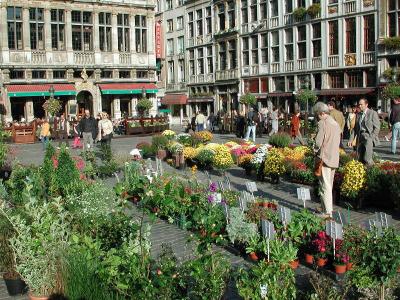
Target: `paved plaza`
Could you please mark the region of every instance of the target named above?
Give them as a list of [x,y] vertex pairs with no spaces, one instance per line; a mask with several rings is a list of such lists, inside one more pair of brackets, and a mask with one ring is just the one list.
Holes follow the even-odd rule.
[[[181,262],[194,256],[195,242],[188,242],[191,233],[187,231],[179,229],[175,224],[169,224],[161,220],[156,220],[152,225],[151,236],[152,248],[151,250],[152,256],[157,257],[161,249],[161,245],[165,243],[170,245]],[[282,181],[282,182],[274,185],[267,182],[257,182],[258,191],[255,195],[266,197],[292,209],[297,210],[301,209],[303,205],[297,198],[297,194],[296,190],[300,185]],[[40,143],[25,145],[14,145],[15,149],[16,159],[23,164],[31,164],[38,165],[42,163],[44,154]],[[141,137],[132,136],[126,137],[115,138],[112,143],[112,147],[115,153],[119,153],[125,155],[134,148],[137,143],[144,141],[151,141],[151,136],[145,136]],[[255,178],[246,176],[244,170],[237,167],[226,171],[231,183],[232,190],[240,191],[245,189],[245,181],[255,180]],[[350,210],[351,222],[357,224],[361,224],[373,216],[376,211],[372,208],[368,208],[357,211]],[[241,257],[234,254],[221,247],[214,246],[214,250],[221,253],[227,257],[234,267],[250,264]],[[383,159],[398,160],[400,158],[389,154],[389,146],[387,142],[383,142],[381,147],[377,148],[376,151]],[[189,170],[177,170],[164,163],[164,171],[182,178],[188,177]],[[298,284],[305,282],[301,279],[307,277],[304,275],[313,271],[309,268],[302,266],[296,272]],[[17,297],[9,297],[5,289],[4,282],[0,281],[0,300],[11,299],[27,299],[23,296]],[[222,135],[216,134],[214,140],[217,142],[225,142],[232,139],[234,135]],[[236,299],[237,297],[232,283],[226,294],[226,299]],[[314,211],[320,204],[315,199],[307,202],[307,207]],[[198,181],[205,182],[208,180],[205,173],[198,171],[197,175]],[[216,181],[220,180],[220,175],[216,172],[211,171],[210,174],[212,181]],[[129,211],[134,216],[138,217],[141,213],[136,207],[132,207]],[[398,216],[394,216],[394,226],[400,230],[400,220]],[[115,184],[116,178],[109,178],[105,182],[112,187]],[[266,143],[267,137],[257,139],[257,143]],[[335,206],[334,209],[339,210],[346,211],[346,208]],[[79,154],[80,150],[72,150],[72,154]],[[179,132],[179,127],[174,129]],[[147,218],[147,222],[151,221]]]

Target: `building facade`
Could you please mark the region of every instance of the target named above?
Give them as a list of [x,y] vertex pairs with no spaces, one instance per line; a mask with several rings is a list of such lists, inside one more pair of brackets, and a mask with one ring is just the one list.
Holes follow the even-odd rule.
[[63,104],[62,112],[72,116],[82,113],[84,109],[89,109],[95,114],[101,111],[107,111],[114,118],[119,118],[124,115],[135,115],[138,98],[147,97],[153,101],[153,108],[149,113],[155,115],[157,111],[156,95],[157,91],[155,73],[156,66],[154,42],[155,14],[155,2],[143,0],[112,1],[51,1],[47,0],[29,1],[11,1],[2,0],[0,4],[0,78],[2,101],[5,111],[5,121],[17,120],[24,118],[29,121],[36,117],[44,117],[43,104],[48,97],[50,87],[54,87],[55,95]]
[[[362,97],[369,99],[375,108],[381,106],[383,110],[388,106],[380,100],[379,86],[382,82],[382,74],[390,67],[394,68],[399,66],[399,53],[381,46],[380,41],[386,37],[399,36],[399,2],[395,0],[314,0],[241,0],[185,1],[171,0],[166,2],[161,7],[160,17],[164,14],[163,27],[168,26],[165,7],[172,7],[172,13],[176,13],[175,4],[179,7],[179,17],[184,13],[185,41],[185,54],[184,61],[186,90],[182,82],[170,86],[165,81],[166,92],[184,94],[188,96],[186,107],[187,117],[191,117],[196,111],[201,110],[207,114],[221,112],[229,115],[242,111],[239,103],[240,96],[248,92],[256,95],[261,106],[272,108],[274,104],[288,111],[294,111],[294,97],[299,90],[306,88],[314,90],[320,99],[325,101],[333,99],[344,105],[352,104]],[[174,69],[166,61],[163,66],[166,70],[166,78],[178,78],[176,65],[178,57],[174,53]],[[166,34],[165,43],[169,44],[170,37]]]

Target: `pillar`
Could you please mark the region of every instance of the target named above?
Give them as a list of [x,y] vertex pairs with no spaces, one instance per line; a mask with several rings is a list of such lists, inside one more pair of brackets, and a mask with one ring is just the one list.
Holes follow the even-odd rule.
[[26,101],[25,106],[25,118],[27,122],[31,122],[34,118],[33,102],[32,99],[30,99]]
[[52,50],[52,46],[51,27],[51,18],[50,9],[46,8],[44,10],[44,23],[45,41],[45,47],[46,53],[51,52]]
[[132,97],[130,102],[131,110],[131,116],[136,116],[137,114],[136,106],[137,104],[137,99],[136,97]]
[[207,116],[209,116],[211,111],[210,107],[210,103],[207,103]]
[[[67,54],[67,61],[69,65],[73,65],[74,63],[73,57],[72,38],[72,26],[70,25],[72,22],[71,15],[71,11],[70,9],[66,9],[65,12],[65,25],[66,23],[65,30],[65,38]],[[69,69],[67,72],[67,79],[68,77],[68,73]],[[73,69],[72,71],[72,79],[73,77]]]
[[117,119],[121,118],[120,103],[120,99],[119,97],[115,97],[113,100],[113,117]]
[[[180,125],[182,125],[183,121],[183,105],[180,105]],[[171,113],[172,115],[172,112]]]
[[95,11],[93,14],[93,19],[94,23],[93,30],[93,47],[95,58],[95,62],[99,64],[101,61],[100,45],[99,36],[99,12]]
[[120,64],[119,60],[118,41],[118,35],[117,20],[117,16],[116,12],[112,12],[111,22],[112,28],[112,46],[113,60],[114,64]]
[[[22,11],[22,16],[23,24],[22,22],[23,30],[23,46],[25,51],[31,51],[30,44],[30,32],[29,13],[29,8],[25,7],[24,7]],[[30,52],[29,55],[30,57]]]

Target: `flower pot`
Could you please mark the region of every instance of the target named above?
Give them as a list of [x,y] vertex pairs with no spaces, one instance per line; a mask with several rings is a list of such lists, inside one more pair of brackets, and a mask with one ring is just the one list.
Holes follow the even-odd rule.
[[269,208],[269,202],[262,202],[262,207],[267,208]]
[[353,263],[352,262],[348,262],[346,265],[346,270],[349,271],[353,269]]
[[345,265],[336,265],[335,263],[334,267],[335,269],[335,273],[338,274],[344,274],[346,272],[347,266]]
[[320,267],[324,267],[327,263],[328,259],[326,258],[318,258],[316,262],[317,266]]
[[211,235],[212,238],[216,238],[218,234],[216,232],[212,232]]
[[25,282],[21,279],[20,278],[14,279],[5,279],[4,277],[4,279],[8,293],[10,296],[14,296],[18,295],[23,294],[25,293],[27,288]]
[[314,260],[314,259],[313,255],[309,254],[305,254],[305,260],[307,264],[313,264]]
[[206,238],[207,232],[203,229],[201,229],[200,232],[200,236],[204,238],[205,236]]
[[291,268],[294,270],[298,268],[299,264],[299,260],[297,259],[293,261],[292,261],[289,263]]
[[258,257],[256,253],[255,252],[251,252],[249,255],[250,259],[253,261],[258,261]]
[[157,153],[157,158],[161,160],[164,160],[165,159],[167,155],[167,151],[165,150],[158,150]]
[[44,296],[35,296],[30,293],[29,292],[29,296],[28,294],[30,300],[48,300],[49,298],[50,297]]

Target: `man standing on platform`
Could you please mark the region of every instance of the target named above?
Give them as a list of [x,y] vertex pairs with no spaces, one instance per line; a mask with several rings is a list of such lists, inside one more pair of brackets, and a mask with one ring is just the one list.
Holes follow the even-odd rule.
[[380,130],[380,122],[379,117],[377,112],[369,108],[368,107],[368,100],[364,98],[360,99],[358,104],[360,109],[360,113],[357,116],[355,128],[349,140],[348,145],[350,148],[354,139],[358,139],[356,141],[357,152],[359,161],[360,161],[368,165],[373,165],[373,147],[380,144],[378,135]]
[[318,130],[315,141],[315,150],[318,160],[317,168],[314,173],[318,173],[318,176],[321,189],[321,196],[325,212],[324,217],[332,217],[333,204],[332,195],[332,191],[335,171],[339,166],[339,159],[340,129],[338,124],[329,114],[329,108],[324,102],[317,102],[314,107],[314,111],[319,120],[318,125]]
[[97,122],[95,118],[93,118],[90,114],[90,112],[87,108],[85,111],[85,115],[81,120],[79,124],[79,131],[82,132],[83,140],[83,149],[84,151],[90,149],[90,151],[93,147],[93,142],[97,135]]

